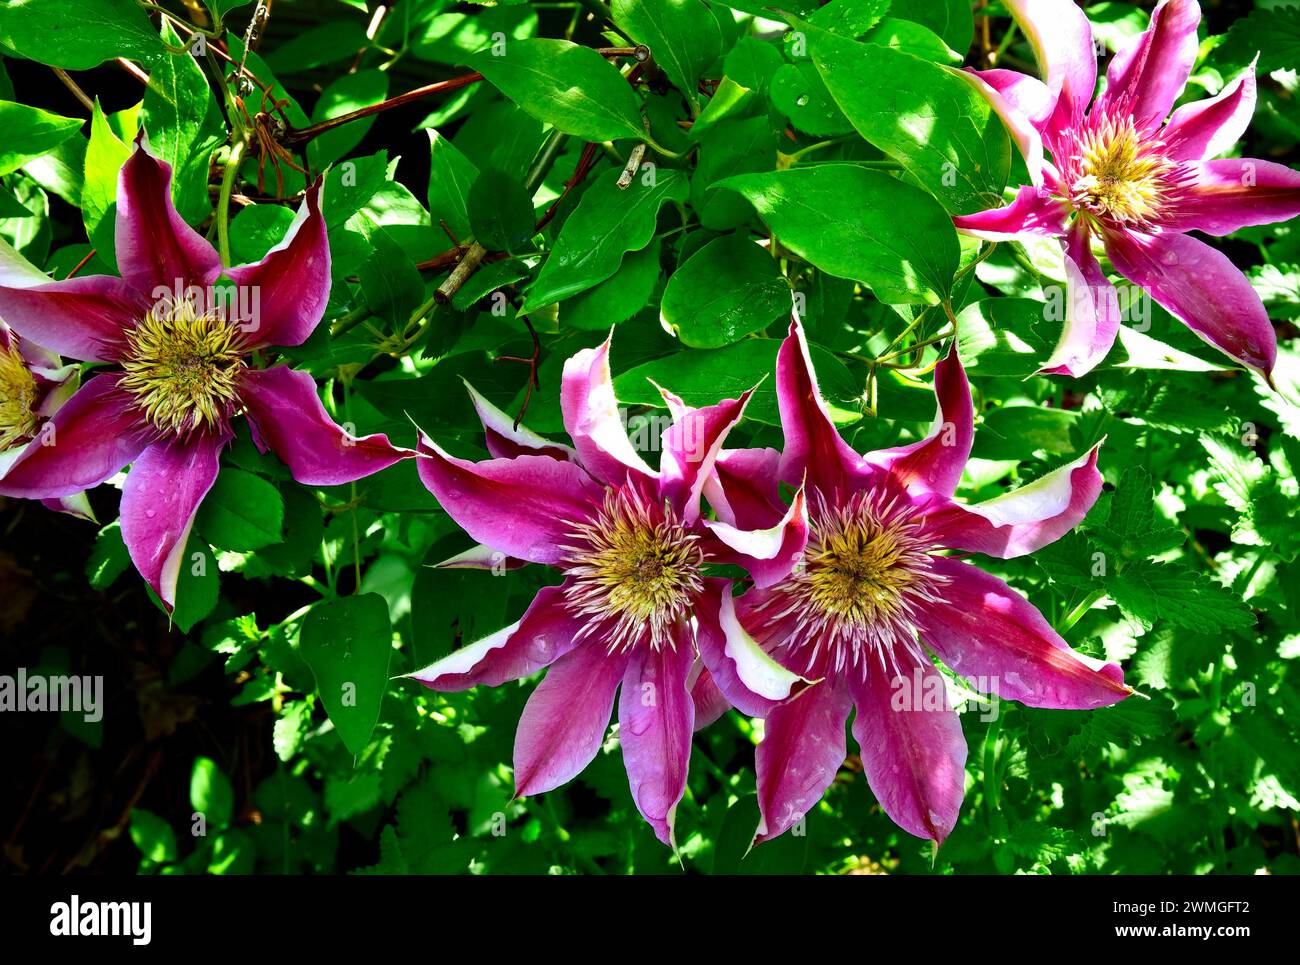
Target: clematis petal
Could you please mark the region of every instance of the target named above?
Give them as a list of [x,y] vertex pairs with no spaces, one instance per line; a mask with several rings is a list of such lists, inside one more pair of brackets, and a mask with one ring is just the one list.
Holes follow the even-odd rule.
[[33,275],[13,266],[21,257],[0,237],[0,315],[18,335],[60,355],[84,361],[116,361],[121,357],[125,329],[144,316],[150,307],[145,297],[121,279],[105,276],[89,276],[53,281],[38,272]]
[[1214,157],[1230,149],[1243,135],[1255,110],[1257,97],[1255,67],[1253,62],[1242,74],[1223,88],[1217,96],[1183,105],[1174,111],[1161,134],[1165,155],[1173,160],[1196,161]]
[[1155,126],[1165,119],[1186,85],[1198,51],[1197,29],[1200,19],[1200,7],[1194,0],[1161,0],[1152,13],[1148,29],[1114,55],[1107,69],[1107,86],[1093,110],[1132,115],[1140,125]]
[[501,552],[483,544],[477,544],[469,549],[436,564],[436,568],[449,569],[494,570],[496,571],[519,569],[526,565],[526,561],[512,558]]
[[704,729],[722,717],[731,706],[701,662],[697,659],[692,669],[693,680],[688,681],[691,696],[694,706],[694,724],[696,731]]
[[472,403],[484,427],[487,448],[493,457],[508,458],[523,454],[547,455],[557,459],[566,460],[574,457],[575,451],[569,446],[552,442],[521,425],[516,427],[513,419],[489,401],[466,381],[465,386],[471,397]]
[[714,465],[714,471],[706,482],[703,493],[719,520],[736,527],[747,528],[766,528],[776,524],[786,514],[787,508],[780,498],[779,478],[780,452],[770,447],[721,451]]
[[853,677],[850,684],[857,709],[852,729],[860,748],[865,777],[882,808],[896,824],[913,835],[942,843],[956,824],[964,792],[964,767],[968,751],[958,717],[947,701],[944,678],[929,661],[908,650],[897,648],[892,655],[897,667],[885,668],[879,660],[870,660],[865,680]]
[[1242,363],[1268,375],[1276,360],[1276,336],[1260,298],[1240,270],[1223,253],[1187,235],[1163,234],[1148,238],[1128,233],[1115,233],[1107,235],[1107,252],[1116,269],[1128,279],[1148,290],[1154,299],[1209,344]]
[[917,609],[921,638],[953,672],[961,675],[980,690],[1032,706],[1059,709],[1091,709],[1113,704],[1133,693],[1124,683],[1121,667],[1074,652],[1034,606],[1000,580],[963,561],[947,558],[934,558],[934,572],[948,579],[942,590],[944,604],[925,604]]
[[694,523],[700,516],[701,495],[728,434],[739,421],[752,394],[750,389],[738,399],[728,399],[704,408],[676,408],[672,423],[661,437],[660,495],[670,503],[687,524]]
[[1194,230],[1217,236],[1225,235],[1247,226],[1271,224],[1300,216],[1300,172],[1282,164],[1256,159],[1233,158],[1197,163],[1191,166],[1195,176],[1195,184],[1178,199],[1177,207],[1167,221],[1167,229],[1180,232]]
[[1090,24],[1082,9],[1071,0],[1005,0],[1004,4],[1029,41],[1040,67],[1044,82],[1055,99],[1052,115],[1043,130],[1048,137],[1071,126],[1074,120],[1083,115],[1093,95],[1096,84],[1096,56]]
[[594,758],[603,743],[613,708],[615,693],[629,663],[629,653],[620,651],[609,655],[599,641],[592,639],[575,648],[556,661],[528,700],[520,719],[514,745],[515,795],[521,797],[542,793],[563,785],[583,770]]
[[1017,240],[1027,237],[1060,237],[1066,233],[1066,218],[1070,210],[1065,203],[1052,197],[1047,191],[1028,185],[1019,188],[1016,199],[1008,206],[953,218],[954,225],[963,234],[991,241]]
[[170,611],[175,604],[177,582],[185,556],[186,543],[199,506],[217,478],[220,452],[233,436],[227,431],[215,433],[199,433],[187,438],[161,441],[150,446],[134,462],[127,476],[121,502],[121,535],[136,568]]
[[688,626],[681,626],[675,636],[674,645],[634,648],[626,670],[619,699],[619,736],[633,800],[662,843],[675,847],[673,828],[676,806],[684,794],[694,726],[694,704],[686,683],[695,659]]
[[926,514],[926,530],[939,545],[1005,559],[1025,555],[1056,541],[1084,518],[1101,492],[1102,478],[1096,468],[1099,445],[1081,458],[1015,490],[977,504],[950,503]]
[[[310,337],[325,312],[331,287],[331,259],[325,222],[320,208],[321,184],[319,179],[306,192],[303,202],[283,240],[256,263],[229,268],[224,273],[236,287],[238,296],[230,307],[232,316],[239,319],[252,347],[300,345]],[[213,284],[222,273],[219,267],[206,280]]]
[[284,461],[298,482],[315,486],[338,485],[365,477],[415,455],[415,451],[393,447],[383,434],[355,437],[333,422],[317,394],[315,381],[309,373],[279,367],[245,372],[239,388],[260,450],[271,449]]
[[636,452],[629,439],[615,397],[609,363],[609,353],[613,332],[600,347],[580,351],[566,361],[563,371],[561,393],[561,407],[566,430],[573,440],[581,462],[596,478],[613,485],[622,485],[630,474],[645,479],[654,479],[657,475]]
[[862,459],[838,434],[819,390],[803,329],[797,317],[792,317],[789,333],[778,351],[776,390],[785,443],[780,462],[780,479],[792,486],[806,485],[811,489],[829,495],[843,489],[850,479],[860,474],[863,464]]
[[514,459],[495,459],[477,463],[449,456],[421,432],[417,451],[423,456],[417,463],[420,478],[455,522],[474,539],[510,556],[541,563],[556,563],[563,555],[562,545],[568,542],[574,524],[589,520],[602,503],[605,490],[576,463],[559,461],[546,456],[520,456]]
[[444,692],[462,691],[480,685],[493,686],[527,677],[550,665],[573,649],[583,625],[582,621],[571,616],[565,605],[565,588],[560,585],[542,588],[519,621],[480,640],[456,650],[434,663],[407,675],[433,690]]
[[999,116],[1022,155],[1033,186],[1041,186],[1043,181],[1044,151],[1041,129],[1049,118],[1056,102],[1054,95],[1043,83],[1029,76],[1008,70],[978,71],[967,69],[953,72],[971,84],[990,105]]
[[1114,343],[1121,323],[1121,313],[1117,293],[1091,249],[1090,234],[1087,223],[1080,219],[1072,225],[1064,242],[1064,264],[1067,280],[1065,312],[1066,316],[1061,336],[1050,357],[1037,374],[1079,377],[1090,371],[1106,357]]
[[127,284],[156,302],[170,294],[174,300],[190,285],[204,283],[220,271],[220,258],[216,250],[177,213],[172,202],[171,190],[173,173],[169,164],[150,153],[143,143],[144,135],[142,130],[135,140],[135,148],[119,172],[115,232],[115,252],[120,273]]
[[723,522],[706,520],[703,524],[721,546],[713,547],[713,557],[720,562],[736,563],[745,567],[757,587],[768,587],[784,579],[801,557],[808,540],[808,523],[805,492],[800,488],[785,515],[774,526],[760,530],[744,530]]
[[115,474],[142,453],[156,439],[156,434],[143,427],[130,395],[119,388],[117,375],[100,375],[88,380],[42,428],[40,436],[27,447],[0,481],[0,495],[38,499],[68,496],[96,486]]
[[738,620],[731,592],[731,582],[725,579],[709,578],[695,611],[697,622],[697,643],[700,655],[712,681],[730,704],[749,716],[764,717],[779,703],[792,695],[806,681],[780,664],[764,651]]
[[791,827],[820,801],[846,757],[845,726],[852,704],[848,690],[840,681],[828,679],[805,689],[772,709],[765,720],[764,736],[756,751],[755,760],[758,797],[761,818],[755,841],[764,841],[776,837]]
[[888,470],[903,486],[914,492],[931,492],[950,497],[955,491],[971,450],[974,434],[974,408],[969,384],[955,346],[940,360],[935,371],[935,390],[938,406],[936,417],[929,435],[917,443],[867,453],[864,457],[869,464]]

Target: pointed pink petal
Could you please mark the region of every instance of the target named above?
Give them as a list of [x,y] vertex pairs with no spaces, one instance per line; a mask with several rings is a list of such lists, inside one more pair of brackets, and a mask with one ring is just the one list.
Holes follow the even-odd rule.
[[663,843],[674,847],[673,833],[674,813],[685,790],[694,724],[694,705],[686,683],[695,659],[688,626],[674,634],[675,646],[634,648],[626,670],[619,699],[619,738],[634,803]]
[[247,371],[243,377],[239,391],[260,449],[272,449],[289,467],[296,481],[313,486],[338,485],[365,477],[415,455],[414,451],[393,447],[382,433],[357,438],[333,422],[317,394],[315,381],[309,373],[278,366],[270,369]]
[[149,306],[144,296],[120,279],[107,276],[87,276],[52,282],[47,278],[38,283],[32,278],[0,274],[0,315],[20,336],[63,356],[84,361],[115,361],[119,359],[124,341],[124,331],[147,313]]
[[1117,293],[1091,249],[1089,229],[1086,222],[1080,219],[1073,223],[1063,245],[1065,254],[1064,266],[1067,279],[1065,312],[1066,316],[1061,336],[1050,357],[1037,374],[1048,375],[1056,374],[1078,377],[1090,371],[1106,357],[1114,343],[1121,323],[1121,315]]
[[852,729],[860,747],[865,776],[881,807],[893,821],[910,834],[942,843],[956,824],[964,794],[964,771],[967,749],[957,713],[948,705],[943,677],[930,662],[901,647],[893,651],[893,667],[885,669],[878,657],[869,661],[865,681],[852,677],[850,684],[857,710]]
[[1161,134],[1167,156],[1175,160],[1197,161],[1217,156],[1232,148],[1244,133],[1254,112],[1257,98],[1255,68],[1253,63],[1215,97],[1186,104],[1175,110]]
[[1152,13],[1149,28],[1113,57],[1107,69],[1107,87],[1093,110],[1132,115],[1141,126],[1158,124],[1166,118],[1185,86],[1195,62],[1198,49],[1197,29],[1200,19],[1199,5],[1193,0],[1161,0]]
[[702,408],[678,407],[673,414],[673,422],[661,437],[660,495],[670,503],[685,522],[694,523],[700,516],[701,495],[728,434],[740,420],[753,390],[744,392],[739,399],[726,399],[714,405]]
[[[325,312],[331,287],[331,261],[325,222],[320,209],[320,180],[309,188],[292,224],[281,243],[273,248],[257,263],[229,268],[225,273],[238,289],[230,315],[239,319],[253,346],[299,346],[310,337]],[[215,282],[220,270],[209,273],[208,282]]]
[[847,689],[839,681],[825,680],[809,687],[773,708],[765,720],[764,736],[756,751],[755,760],[758,796],[761,818],[755,841],[764,841],[778,836],[793,825],[818,803],[834,779],[846,756],[845,726],[852,703]]
[[576,452],[569,446],[553,442],[531,431],[521,424],[517,428],[512,418],[493,404],[466,382],[466,386],[477,414],[484,427],[487,449],[492,456],[498,458],[510,458],[523,454],[544,455],[563,460],[572,459]]
[[731,706],[701,662],[697,659],[692,669],[693,681],[688,681],[691,696],[694,706],[694,725],[696,731],[702,730],[718,720]]
[[918,443],[867,453],[864,458],[870,464],[887,470],[905,487],[914,492],[931,492],[950,497],[955,491],[970,453],[974,434],[974,408],[969,383],[954,344],[946,357],[939,362],[935,372],[935,387],[938,409],[930,434]]
[[948,579],[941,592],[946,602],[940,605],[926,604],[918,610],[921,638],[951,670],[980,690],[1032,706],[1059,709],[1090,709],[1111,705],[1133,693],[1123,682],[1123,670],[1116,664],[1094,659],[1073,651],[1036,608],[1004,582],[963,561],[947,558],[934,558],[933,572]]
[[564,586],[551,586],[542,588],[520,621],[483,639],[454,651],[438,661],[408,675],[431,689],[443,692],[462,691],[477,686],[494,686],[529,676],[546,667],[573,649],[583,623],[569,614],[565,604]]
[[1005,0],[1005,5],[1029,41],[1039,65],[1045,84],[1056,101],[1051,122],[1042,130],[1049,135],[1068,127],[1085,112],[1096,86],[1097,58],[1090,25],[1082,9],[1071,0]]
[[772,526],[761,530],[745,530],[720,521],[703,521],[715,541],[711,548],[711,558],[724,563],[733,563],[746,567],[756,587],[769,587],[785,579],[799,561],[807,544],[809,530],[805,491],[800,488],[785,515]]
[[714,471],[706,482],[703,494],[719,520],[734,526],[749,529],[770,527],[780,521],[788,510],[780,496],[779,479],[780,451],[770,448],[722,450],[714,465]]
[[436,568],[449,569],[494,570],[498,571],[518,569],[526,565],[526,561],[516,559],[483,544],[477,544],[468,550],[435,564]]
[[1056,98],[1047,86],[1034,78],[1009,70],[976,71],[970,68],[955,73],[974,87],[989,103],[1002,120],[1023,158],[1033,185],[1040,186],[1043,180],[1044,152],[1041,130],[1045,125],[1056,103]]
[[1270,224],[1288,220],[1300,214],[1300,172],[1282,164],[1251,158],[1233,158],[1191,164],[1196,178],[1194,185],[1180,197],[1176,209],[1168,220],[1167,230],[1181,232],[1196,230],[1218,236],[1225,235],[1247,226]]
[[629,663],[629,654],[625,652],[607,653],[601,640],[589,639],[557,660],[528,700],[518,725],[514,748],[515,795],[521,797],[542,793],[563,785],[583,770],[597,754],[604,740],[613,708],[615,693]]
[[1005,559],[1025,555],[1056,541],[1084,518],[1101,492],[1102,478],[1096,467],[1099,445],[1079,459],[1017,489],[981,503],[963,504],[952,502],[941,508],[928,511],[926,518],[926,530],[939,545]]
[[731,581],[710,577],[695,611],[699,653],[712,681],[731,705],[751,717],[765,717],[779,703],[792,695],[804,681],[800,676],[784,668],[765,652],[739,622],[731,592]]
[[232,437],[227,431],[218,434],[200,433],[186,438],[158,442],[146,449],[134,462],[127,476],[121,502],[121,533],[129,553],[137,569],[169,610],[175,605],[176,586],[185,557],[186,544],[198,508],[218,476],[220,451]]
[[1238,268],[1221,252],[1187,235],[1165,234],[1147,238],[1128,233],[1115,233],[1107,235],[1107,252],[1115,268],[1128,279],[1148,290],[1154,299],[1209,344],[1246,365],[1266,374],[1272,370],[1276,357],[1276,335],[1258,294]]
[[860,475],[863,460],[838,434],[819,390],[802,325],[796,316],[778,352],[776,389],[785,442],[780,464],[780,479],[792,486],[802,486],[806,480],[809,488],[829,495],[844,488],[849,478]]
[[586,522],[601,505],[605,492],[579,465],[542,456],[520,456],[513,459],[496,459],[476,463],[449,456],[421,432],[418,449],[422,457],[416,462],[420,477],[451,518],[475,540],[511,556],[539,563],[554,563],[561,559],[575,523]]
[[115,233],[115,252],[122,279],[154,303],[170,294],[174,300],[190,285],[202,285],[220,270],[220,257],[215,249],[180,217],[173,206],[171,190],[173,172],[169,164],[155,157],[143,146],[143,131],[136,141],[134,150],[119,173]]
[[0,482],[0,495],[28,498],[54,498],[72,495],[93,487],[114,475],[143,452],[156,439],[156,434],[142,426],[140,416],[132,404],[132,397],[118,387],[118,376],[101,374],[87,381],[41,430],[41,435],[29,445]]
[[1063,202],[1054,198],[1045,190],[1028,185],[1019,188],[1016,199],[1008,206],[953,218],[954,225],[963,234],[991,241],[1019,240],[1028,237],[1060,237],[1066,233],[1065,220],[1071,209]]
[[609,352],[613,333],[601,346],[580,351],[566,361],[562,375],[561,406],[566,430],[573,440],[582,463],[595,477],[611,485],[623,485],[630,473],[643,479],[651,479],[657,476],[636,451],[629,440],[614,392],[609,363]]

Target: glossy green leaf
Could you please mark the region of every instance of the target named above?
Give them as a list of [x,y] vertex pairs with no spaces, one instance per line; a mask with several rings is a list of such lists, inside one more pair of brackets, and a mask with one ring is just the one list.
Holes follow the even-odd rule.
[[314,607],[303,621],[299,642],[301,655],[315,675],[316,689],[337,732],[350,753],[357,756],[364,749],[374,728],[388,683],[388,670],[392,649],[388,605],[379,594],[368,593],[324,602]]
[[791,290],[770,252],[740,234],[715,239],[691,256],[671,277],[665,289],[661,305],[661,317],[664,324],[675,331],[684,344],[697,348],[714,348],[729,344],[789,317],[792,307]]

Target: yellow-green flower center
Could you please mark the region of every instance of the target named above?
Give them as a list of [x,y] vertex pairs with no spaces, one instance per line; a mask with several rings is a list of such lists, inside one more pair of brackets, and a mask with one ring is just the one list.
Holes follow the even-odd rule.
[[932,571],[930,561],[931,543],[923,536],[923,519],[896,502],[859,494],[842,505],[832,507],[819,498],[810,517],[809,539],[803,556],[790,576],[763,599],[756,612],[763,619],[788,630],[786,647],[798,652],[790,654],[816,672],[854,667],[865,671],[867,657],[874,653],[882,660],[891,660],[894,647],[914,648],[916,604],[941,602],[938,592],[945,580]]
[[1119,224],[1139,226],[1157,222],[1166,209],[1173,175],[1177,165],[1162,154],[1158,144],[1147,143],[1138,132],[1131,118],[1107,119],[1078,133],[1074,154],[1065,173],[1070,196],[1068,200],[1076,207]]
[[244,366],[244,341],[239,327],[215,313],[197,311],[192,302],[184,299],[159,305],[127,333],[127,353],[122,365],[125,373],[120,385],[133,395],[146,420],[161,432],[180,435],[201,429],[211,429],[223,424],[237,403],[237,383]]
[[35,379],[19,350],[17,338],[12,336],[10,345],[0,350],[0,452],[7,450],[22,441],[34,436],[39,425],[39,418],[35,410],[37,392]]
[[702,587],[700,570],[705,558],[696,536],[665,507],[659,507],[631,489],[609,495],[600,513],[590,523],[576,524],[562,566],[571,581],[567,600],[581,614],[592,618],[583,634],[601,629],[607,633],[610,652],[647,640],[654,648],[672,644],[672,628],[688,619],[692,600]]

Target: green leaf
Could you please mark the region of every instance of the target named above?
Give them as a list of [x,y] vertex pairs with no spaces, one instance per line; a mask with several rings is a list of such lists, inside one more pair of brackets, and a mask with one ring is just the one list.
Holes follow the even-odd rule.
[[645,249],[628,253],[616,273],[601,283],[566,300],[559,316],[562,325],[583,330],[604,331],[633,317],[648,303],[660,277],[661,242],[655,238]]
[[88,238],[106,261],[112,258],[114,221],[118,173],[130,154],[130,149],[111,129],[107,119],[96,100],[92,114],[90,138],[86,153],[82,199],[82,214]]
[[1028,298],[997,297],[979,300],[968,305],[958,313],[959,349],[963,363],[968,372],[982,376],[1024,378],[1034,374],[1051,354],[1061,323],[1045,320],[1044,303]]
[[814,65],[806,61],[795,64],[785,64],[775,74],[771,83],[771,97],[776,108],[786,115],[795,128],[813,136],[824,137],[840,135],[852,131],[853,127],[830,94]]
[[1155,511],[1155,492],[1151,476],[1143,467],[1129,467],[1124,471],[1111,500],[1106,524],[1095,533],[1097,541],[1126,559],[1145,558],[1158,555],[1181,546],[1186,542],[1186,536],[1179,528],[1157,518]]
[[792,301],[790,288],[771,253],[741,235],[729,235],[714,240],[691,256],[671,277],[665,289],[661,305],[661,319],[686,345],[698,348],[712,348],[730,344],[790,314]]
[[283,500],[273,484],[249,472],[226,467],[220,472],[214,485],[205,498],[197,516],[197,527],[207,540],[217,547],[238,552],[250,551],[282,541]]
[[1256,9],[1246,16],[1235,20],[1220,46],[1213,52],[1216,60],[1239,67],[1248,66],[1258,54],[1259,61],[1255,68],[1259,74],[1267,74],[1277,70],[1291,70],[1300,62],[1300,6],[1288,5]]
[[232,821],[234,801],[233,789],[229,780],[214,761],[206,757],[195,758],[191,774],[190,789],[190,803],[195,811],[204,814],[209,830],[226,827]]
[[1201,631],[1247,627],[1255,622],[1255,616],[1232,592],[1203,574],[1179,564],[1136,561],[1123,566],[1122,571],[1106,582],[1107,592],[1127,615],[1149,628],[1163,621],[1173,625]]
[[1071,437],[1071,429],[1078,422],[1079,412],[1028,405],[1006,405],[987,413],[976,437],[972,455],[984,459],[1024,460],[1041,450],[1053,454],[1073,454],[1075,447]]
[[69,138],[82,125],[80,120],[64,117],[33,107],[8,101],[0,101],[0,130],[4,130],[4,138],[0,145],[0,176],[11,173],[28,162],[47,153]]
[[141,853],[142,860],[156,864],[160,864],[177,860],[178,854],[177,844],[174,830],[159,816],[149,811],[138,808],[131,808],[129,832],[133,843]]
[[310,728],[311,720],[311,709],[306,700],[297,700],[287,704],[273,727],[273,746],[277,756],[282,762],[288,762],[299,752]]
[[[325,87],[312,110],[311,119],[315,124],[383,101],[387,96],[389,86],[388,73],[372,68],[342,75]],[[376,120],[373,115],[346,123],[313,139],[307,147],[312,170],[319,170],[345,156],[360,144]]]
[[753,205],[781,244],[830,274],[869,284],[879,300],[893,304],[923,301],[936,302],[949,295],[961,252],[951,220],[934,199],[886,174],[843,162],[731,177],[719,184],[740,193]]
[[532,200],[522,184],[515,178],[501,171],[487,170],[479,174],[470,191],[468,201],[468,217],[476,240],[489,250],[514,252],[524,246],[534,233],[535,218]]
[[617,187],[620,171],[608,171],[592,183],[562,227],[551,252],[528,291],[523,311],[529,312],[587,289],[608,278],[617,270],[627,252],[644,248],[653,236],[660,207],[667,201],[684,202],[688,189],[685,177],[679,171],[655,169],[651,185],[646,185],[643,178],[634,178],[629,188],[622,190]]
[[[688,350],[639,365],[616,376],[614,380],[617,398],[624,403],[663,406],[663,401],[654,385],[659,385],[681,396],[688,405],[698,407],[715,404],[720,398],[737,398],[748,389],[755,389],[745,414],[748,419],[773,425],[780,425],[772,374],[781,340],[750,338],[720,349]],[[842,425],[861,419],[860,411],[834,407],[838,403],[848,405],[862,390],[837,357],[815,345],[810,348],[820,388],[832,406],[832,417]]]
[[914,180],[941,201],[950,213],[961,214],[998,206],[1011,162],[1010,141],[1000,119],[963,73],[892,48],[855,42],[808,26],[811,55],[831,95],[861,135],[904,167]]
[[477,167],[445,137],[435,130],[429,130],[431,152],[428,200],[429,211],[434,224],[445,222],[458,240],[468,238],[472,232],[468,212],[469,193],[479,173]]
[[425,285],[419,271],[407,253],[383,227],[372,229],[368,236],[373,251],[359,269],[360,284],[370,311],[394,324],[405,323],[424,298]]
[[707,6],[699,0],[613,0],[611,6],[615,23],[633,40],[648,47],[656,63],[663,69],[669,80],[694,105],[698,104],[698,82],[704,71],[718,58],[722,47],[722,39],[717,20]]
[[172,621],[182,632],[188,633],[193,626],[212,612],[218,600],[220,587],[219,570],[215,557],[207,543],[192,536],[187,543],[177,585],[175,606],[171,615]]
[[388,682],[388,669],[392,648],[392,632],[387,604],[379,594],[368,593],[320,603],[303,619],[298,648],[315,675],[316,689],[328,715],[348,751],[355,756],[364,750],[378,717]]
[[96,589],[107,589],[130,565],[130,558],[121,534],[120,522],[115,521],[100,530],[86,564],[86,575],[90,585]]
[[617,69],[592,49],[557,39],[506,40],[503,49],[494,45],[467,58],[467,65],[480,72],[507,97],[532,116],[564,132],[586,140],[601,141],[644,136],[639,102],[631,87]]
[[87,70],[115,57],[149,61],[163,53],[164,49],[143,8],[134,0],[12,0],[0,7],[0,43],[24,57],[49,65],[74,70]]
[[[172,197],[177,210],[185,220],[194,223],[201,222],[212,208],[207,192],[211,155],[225,138],[224,124],[201,67],[190,53],[165,53],[150,73],[142,104],[142,123],[147,131],[151,150],[173,167]],[[166,22],[161,37],[175,47],[181,44],[180,38]]]

